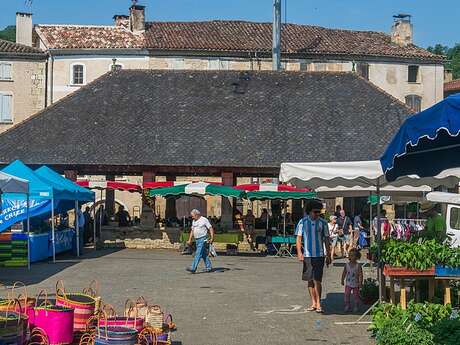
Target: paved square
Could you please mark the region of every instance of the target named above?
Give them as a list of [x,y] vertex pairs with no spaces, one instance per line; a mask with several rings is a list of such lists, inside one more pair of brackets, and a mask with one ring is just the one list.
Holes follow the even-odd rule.
[[[309,305],[305,284],[300,281],[300,265],[295,259],[264,257],[234,256],[220,256],[212,260],[217,273],[191,275],[183,270],[191,263],[191,256],[183,256],[171,251],[145,251],[124,249],[120,251],[101,250],[96,253],[88,250],[83,259],[77,261],[71,257],[67,260],[62,258],[58,264],[42,263],[34,264],[30,273],[23,269],[0,269],[1,282],[10,283],[16,280],[24,281],[33,293],[38,292],[39,288],[45,288],[52,292],[57,279],[63,279],[68,290],[80,289],[96,278],[101,284],[103,301],[113,305],[121,312],[126,298],[136,298],[142,295],[151,303],[159,304],[174,315],[178,328],[173,339],[176,345],[275,345],[298,344],[372,344],[366,325],[336,326],[333,321],[354,321],[359,315],[343,315],[342,290],[340,279],[343,263],[337,263],[325,272],[325,315],[305,312],[305,307]],[[365,270],[365,275],[371,273]]]

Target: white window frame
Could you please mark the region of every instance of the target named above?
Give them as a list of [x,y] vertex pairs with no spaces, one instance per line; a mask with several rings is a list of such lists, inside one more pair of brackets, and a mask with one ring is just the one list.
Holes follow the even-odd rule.
[[[122,66],[121,67],[122,69],[126,69],[125,68],[124,64],[117,61],[115,64],[116,65]],[[109,71],[113,71],[112,70],[113,63],[111,63],[112,64],[109,64],[108,69]]]
[[[70,65],[69,78],[69,84],[73,86],[81,86],[86,85],[86,65],[83,63],[79,62],[75,62]],[[74,78],[74,66],[79,66],[77,65],[83,66],[83,83],[81,84],[75,84],[74,81],[73,76]]]
[[[0,116],[0,124],[13,124],[14,122],[14,107],[13,100],[14,96],[12,92],[4,91],[0,91],[0,96],[5,96],[3,95],[10,96],[11,96],[10,111],[11,120],[3,120]],[[0,105],[1,107],[1,103]],[[1,108],[0,110],[1,112]]]
[[9,62],[5,61],[0,61],[0,69],[1,71],[2,65],[6,65],[10,67],[10,78],[4,78],[0,76],[0,81],[13,81],[13,64]]

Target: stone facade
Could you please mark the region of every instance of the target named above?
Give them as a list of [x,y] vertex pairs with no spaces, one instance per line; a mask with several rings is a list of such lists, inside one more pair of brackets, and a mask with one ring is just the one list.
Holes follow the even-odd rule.
[[2,58],[0,56],[0,63],[6,63],[11,65],[11,70],[12,80],[0,80],[0,93],[12,95],[12,103],[11,107],[12,115],[12,121],[8,122],[0,123],[0,132],[4,131],[16,124],[25,120],[30,116],[45,107],[45,75],[46,61],[25,60]]

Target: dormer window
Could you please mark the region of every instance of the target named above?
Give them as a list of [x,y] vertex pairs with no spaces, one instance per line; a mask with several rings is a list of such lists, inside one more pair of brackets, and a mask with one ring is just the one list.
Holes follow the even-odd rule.
[[82,85],[86,84],[86,69],[84,64],[76,63],[71,65],[70,77],[72,86],[73,85]]

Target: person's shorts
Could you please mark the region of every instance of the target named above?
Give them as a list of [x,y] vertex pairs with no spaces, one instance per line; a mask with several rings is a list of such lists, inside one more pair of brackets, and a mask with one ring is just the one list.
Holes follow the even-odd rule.
[[318,281],[322,281],[323,274],[325,261],[325,257],[307,257],[309,258],[304,258],[302,274],[302,280],[305,281],[311,281],[313,280]]

